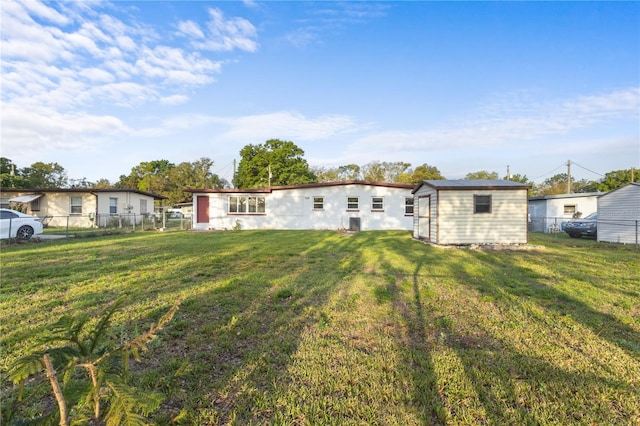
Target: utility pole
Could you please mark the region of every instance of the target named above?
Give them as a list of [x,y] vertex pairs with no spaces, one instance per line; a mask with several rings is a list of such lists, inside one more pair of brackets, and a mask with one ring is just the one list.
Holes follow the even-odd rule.
[[571,162],[569,159],[567,162],[567,173],[568,177],[567,186],[567,194],[570,194],[571,192]]
[[268,187],[271,187],[272,172],[271,171],[271,166],[269,163],[268,168]]
[[507,180],[511,180],[510,170],[510,166],[508,164],[507,166],[507,174],[506,176]]
[[234,158],[233,163],[233,169],[232,182],[231,182],[233,187],[235,188],[236,169],[236,161]]

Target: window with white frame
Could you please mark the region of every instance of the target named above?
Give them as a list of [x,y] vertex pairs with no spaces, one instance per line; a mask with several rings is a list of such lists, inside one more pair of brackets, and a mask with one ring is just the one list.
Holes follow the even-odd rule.
[[117,206],[118,202],[118,198],[110,198],[109,201],[109,213],[112,214],[117,214],[118,212]]
[[74,215],[81,214],[82,214],[82,197],[80,196],[71,196],[70,199],[70,214]]
[[264,196],[250,196],[230,196],[228,199],[228,213],[237,214],[264,214],[266,211],[266,204]]
[[40,198],[37,198],[30,202],[30,210],[33,211],[39,211],[40,209]]
[[323,210],[324,208],[324,197],[320,196],[316,196],[314,197],[313,198],[313,210]]
[[147,206],[147,200],[145,199],[140,199],[140,214],[142,214],[143,215],[148,213]]
[[350,210],[358,210],[359,208],[359,197],[347,197],[347,209]]
[[492,213],[492,200],[491,195],[474,195],[474,213]]
[[564,205],[564,214],[567,215],[574,215],[576,212],[576,205],[574,204],[572,205]]
[[406,197],[405,200],[405,215],[413,215],[414,207],[414,198],[412,197]]
[[371,207],[372,211],[383,211],[384,209],[384,198],[375,196],[371,198]]

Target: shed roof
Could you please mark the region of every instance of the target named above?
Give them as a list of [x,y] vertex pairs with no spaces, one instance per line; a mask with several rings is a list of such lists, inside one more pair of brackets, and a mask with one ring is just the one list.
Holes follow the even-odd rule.
[[475,190],[479,189],[492,190],[525,190],[531,187],[527,184],[506,180],[471,180],[459,179],[457,180],[424,180],[411,192],[413,193],[417,192],[423,185],[425,185],[438,190]]

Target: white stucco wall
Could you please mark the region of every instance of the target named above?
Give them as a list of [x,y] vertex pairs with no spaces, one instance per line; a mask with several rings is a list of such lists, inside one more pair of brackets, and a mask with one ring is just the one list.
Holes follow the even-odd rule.
[[[359,184],[349,185],[317,186],[305,188],[275,189],[271,192],[263,193],[245,193],[241,191],[230,193],[193,193],[194,211],[193,229],[232,229],[238,224],[241,229],[349,229],[350,218],[360,218],[360,230],[410,230],[412,226],[412,214],[405,215],[405,198],[412,198],[411,189]],[[265,196],[265,214],[239,214],[229,213],[229,197],[234,195]],[[197,223],[197,204],[198,196],[209,196],[209,223]],[[372,197],[384,197],[384,211],[372,211]],[[359,208],[355,211],[348,211],[347,206],[347,197],[359,197]],[[314,210],[313,205],[314,197],[324,197],[324,205],[322,210]]]

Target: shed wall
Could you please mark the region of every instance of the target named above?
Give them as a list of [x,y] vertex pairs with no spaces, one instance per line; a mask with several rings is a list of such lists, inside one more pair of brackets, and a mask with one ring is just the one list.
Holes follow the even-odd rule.
[[631,184],[613,191],[602,196],[598,200],[598,206],[597,237],[598,241],[632,244],[638,243],[639,239],[638,235],[640,223],[640,185],[635,185]]

